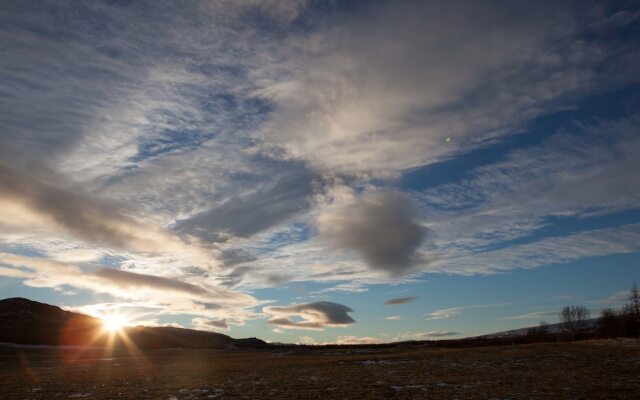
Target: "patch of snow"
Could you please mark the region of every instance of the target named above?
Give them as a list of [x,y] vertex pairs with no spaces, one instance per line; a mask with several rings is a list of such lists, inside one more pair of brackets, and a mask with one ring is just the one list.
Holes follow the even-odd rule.
[[395,390],[398,391],[406,389],[419,389],[425,391],[426,391],[426,386],[424,385],[391,385],[390,387]]
[[366,360],[359,362],[365,365],[383,365],[398,364],[405,363],[408,361],[406,360]]

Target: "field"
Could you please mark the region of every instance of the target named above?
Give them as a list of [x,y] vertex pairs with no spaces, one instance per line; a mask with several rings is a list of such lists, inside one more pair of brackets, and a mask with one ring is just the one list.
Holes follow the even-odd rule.
[[640,399],[640,342],[628,340],[610,340],[454,349],[408,346],[397,348],[292,349],[254,350],[187,350],[173,349],[149,351],[132,356],[124,353],[106,354],[97,349],[79,354],[77,350],[27,349],[18,350],[4,347],[0,351],[0,399],[168,399],[282,398],[341,399],[349,398],[452,399]]

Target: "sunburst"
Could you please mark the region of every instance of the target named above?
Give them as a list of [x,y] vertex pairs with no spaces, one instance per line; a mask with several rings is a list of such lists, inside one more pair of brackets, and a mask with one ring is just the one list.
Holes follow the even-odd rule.
[[121,331],[123,327],[127,322],[125,318],[120,315],[114,315],[116,314],[112,315],[102,316],[104,330],[111,332]]

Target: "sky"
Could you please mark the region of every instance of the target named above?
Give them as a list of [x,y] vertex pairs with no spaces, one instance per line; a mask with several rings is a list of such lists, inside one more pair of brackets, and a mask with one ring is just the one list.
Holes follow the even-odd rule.
[[131,324],[179,326],[288,343],[363,343],[464,337],[558,321],[558,311],[567,304],[583,304],[596,316],[605,307],[621,307],[634,278],[640,279],[640,10],[639,2],[538,1],[307,1],[303,0],[135,1],[24,1],[4,2],[0,12],[0,297],[24,297],[96,316],[120,314]]

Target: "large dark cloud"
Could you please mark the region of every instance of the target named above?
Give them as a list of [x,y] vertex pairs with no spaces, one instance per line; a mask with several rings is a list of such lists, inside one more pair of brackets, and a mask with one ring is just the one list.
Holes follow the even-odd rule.
[[[350,308],[341,304],[325,301],[297,304],[282,307],[274,306],[266,307],[262,310],[266,313],[274,316],[267,321],[271,324],[286,328],[301,329],[314,329],[321,330],[327,326],[335,326],[346,325],[356,322],[347,314],[354,311]],[[294,321],[289,317],[297,317],[302,318],[302,321]]]
[[415,253],[425,238],[425,230],[417,221],[417,212],[412,199],[408,194],[387,190],[377,190],[366,193],[355,200],[344,205],[338,205],[331,207],[318,218],[319,232],[331,243],[338,248],[358,253],[370,268],[385,271],[390,274],[395,275],[406,273],[414,267],[418,260]]

